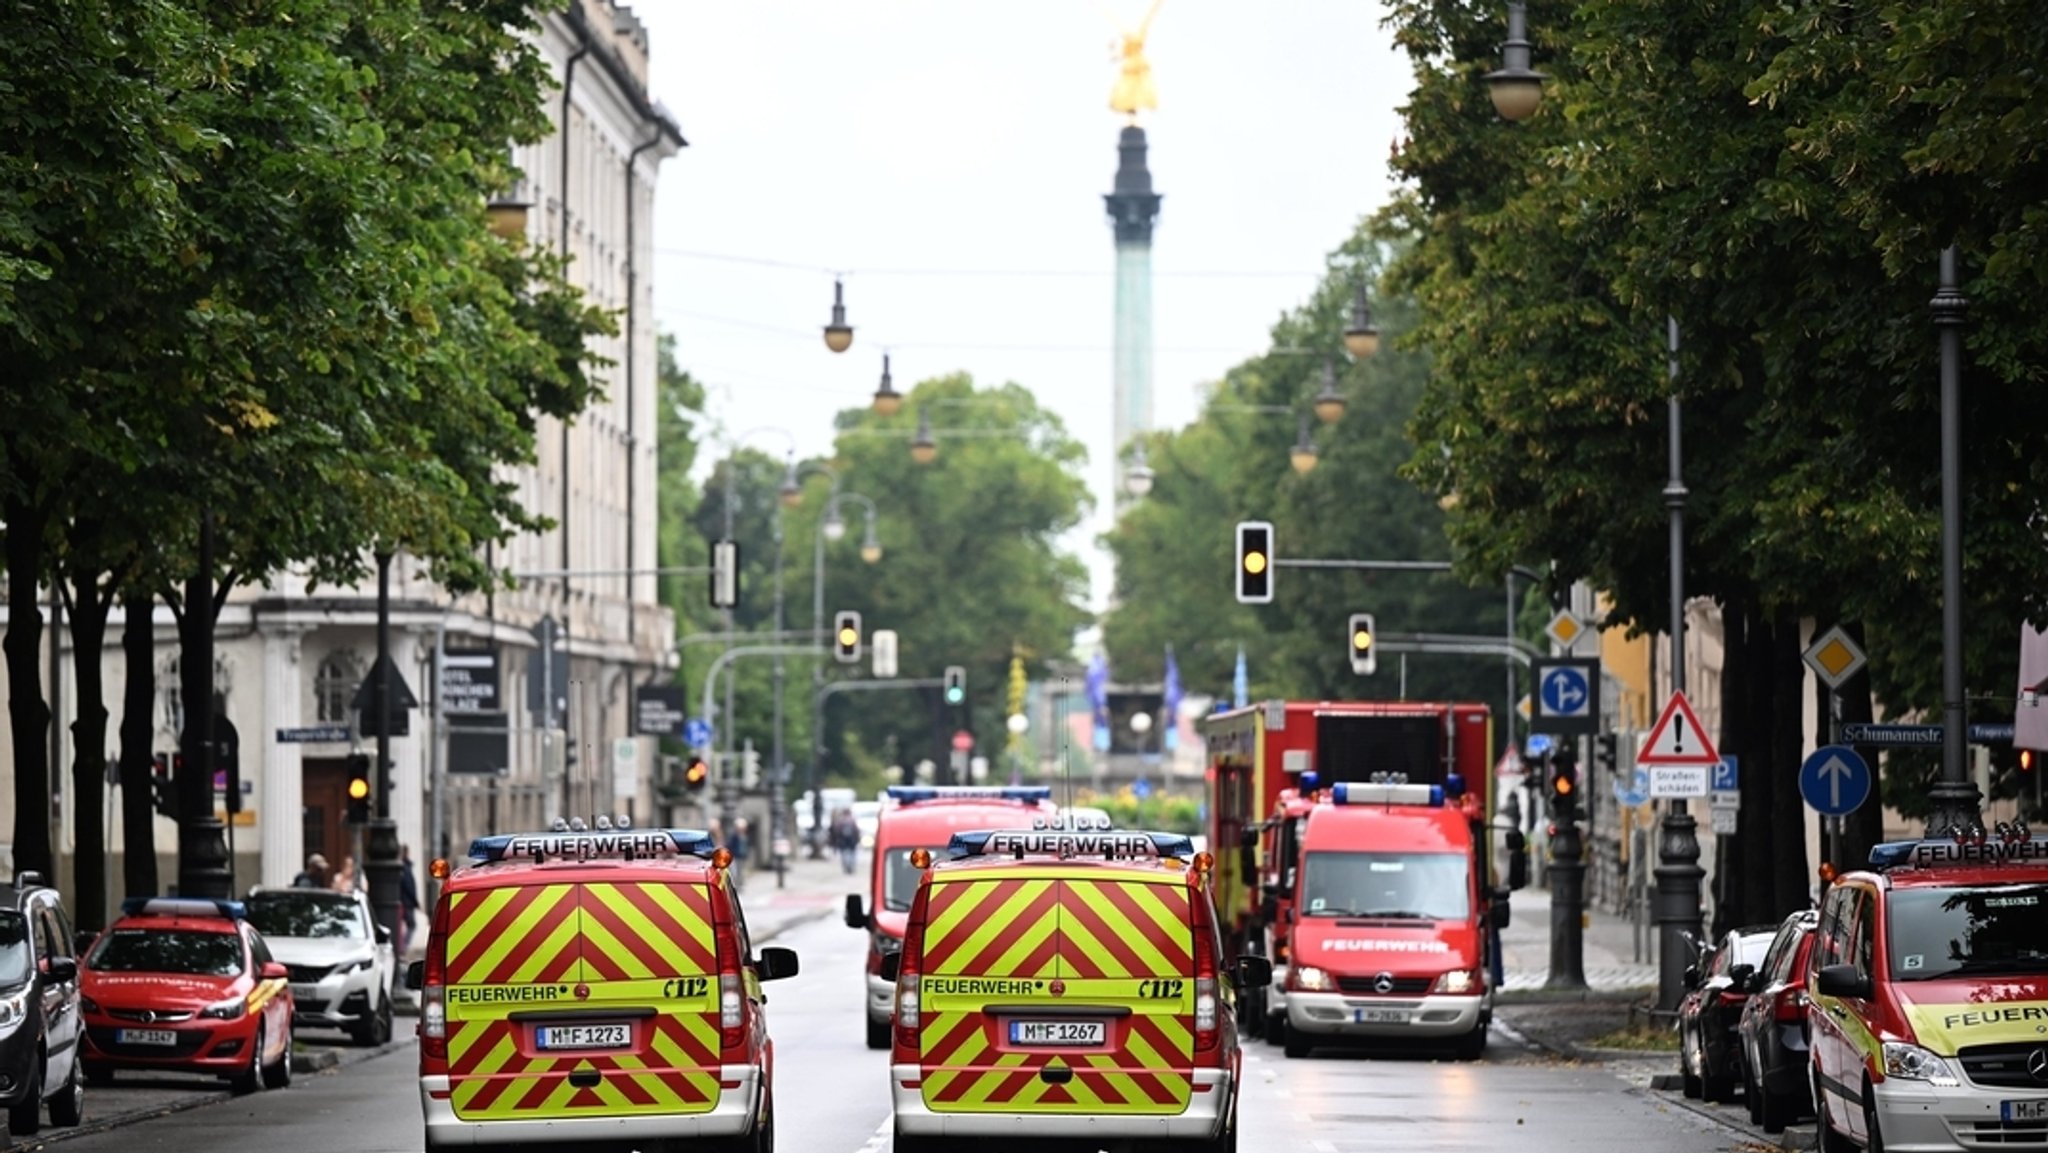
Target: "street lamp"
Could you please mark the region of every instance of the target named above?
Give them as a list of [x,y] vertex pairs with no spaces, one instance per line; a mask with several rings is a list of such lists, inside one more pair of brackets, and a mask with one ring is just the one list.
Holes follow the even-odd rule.
[[1361,360],[1375,355],[1379,345],[1379,330],[1373,320],[1366,283],[1362,276],[1356,285],[1352,311],[1351,324],[1346,329],[1343,337],[1346,350],[1354,359]]
[[933,435],[928,412],[920,408],[917,431],[911,446],[911,455],[914,461],[920,465],[932,463],[938,453],[938,447]]
[[1958,286],[1957,249],[1952,244],[1940,251],[1937,293],[1928,305],[1939,335],[1941,466],[1941,535],[1943,606],[1943,704],[1944,736],[1942,769],[1939,780],[1930,790],[1929,835],[1946,835],[1951,829],[1982,830],[1978,788],[1970,782],[1966,743],[1966,708],[1962,654],[1962,570],[1960,446],[1960,391],[1961,331],[1969,304]]
[[902,394],[894,389],[890,368],[890,355],[885,352],[880,380],[872,399],[872,408],[875,413],[882,416],[890,416],[899,411],[903,400]]
[[792,452],[787,464],[784,477],[778,491],[781,506],[786,509],[794,509],[802,504],[802,489],[798,480],[796,463]]
[[1291,465],[1296,473],[1304,475],[1314,470],[1318,462],[1318,450],[1310,434],[1310,422],[1308,416],[1302,416],[1297,441],[1290,451],[1289,457]]
[[1134,445],[1131,462],[1125,470],[1124,482],[1126,490],[1131,496],[1143,498],[1153,489],[1156,473],[1149,467],[1143,442],[1139,440]]
[[825,540],[835,543],[844,538],[846,530],[845,523],[835,504],[828,506],[821,522],[821,527]]
[[1485,75],[1493,102],[1499,115],[1512,122],[1519,122],[1533,114],[1543,98],[1543,84],[1548,75],[1531,69],[1531,45],[1526,36],[1526,7],[1524,3],[1512,2],[1508,4],[1508,39],[1502,44],[1503,68]]
[[1312,402],[1312,407],[1318,419],[1327,424],[1333,424],[1341,420],[1346,408],[1346,400],[1338,390],[1336,373],[1332,359],[1326,356],[1322,364],[1320,389]]
[[853,339],[853,328],[846,323],[846,312],[843,300],[843,283],[835,277],[834,288],[834,301],[831,311],[831,320],[823,329],[824,342],[830,351],[841,354],[851,346]]

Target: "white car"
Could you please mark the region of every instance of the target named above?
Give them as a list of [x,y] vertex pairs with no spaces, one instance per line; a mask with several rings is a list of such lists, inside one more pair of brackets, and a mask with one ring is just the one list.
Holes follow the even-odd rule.
[[247,920],[260,932],[276,960],[287,966],[296,1004],[294,1027],[342,1029],[360,1045],[381,1045],[391,1039],[395,959],[386,930],[375,922],[365,895],[306,888],[252,890],[246,901]]

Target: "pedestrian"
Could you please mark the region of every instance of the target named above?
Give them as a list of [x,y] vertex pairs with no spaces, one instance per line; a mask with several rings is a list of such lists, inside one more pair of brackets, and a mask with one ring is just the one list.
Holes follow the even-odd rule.
[[743,817],[735,819],[732,833],[726,844],[733,857],[732,871],[736,880],[743,880],[751,847],[747,820]]
[[830,836],[831,847],[838,853],[844,873],[852,874],[856,867],[860,836],[858,824],[850,810],[842,808],[835,812],[831,823]]
[[421,906],[418,884],[409,846],[401,844],[399,851],[401,870],[399,876],[400,906],[395,945],[395,955],[400,958],[405,957],[414,933],[415,925]]
[[313,852],[306,859],[305,868],[291,881],[294,888],[305,888],[324,889],[329,887],[331,879],[329,863],[321,853]]
[[348,893],[357,891],[360,887],[355,858],[351,856],[345,856],[342,865],[333,875],[330,885],[333,891]]

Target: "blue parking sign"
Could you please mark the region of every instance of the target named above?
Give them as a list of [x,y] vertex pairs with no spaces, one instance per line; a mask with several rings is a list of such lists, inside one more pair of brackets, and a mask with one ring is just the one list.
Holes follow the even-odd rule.
[[1718,792],[1732,792],[1739,791],[1738,759],[1732,755],[1723,755],[1718,764],[1712,767],[1710,779],[1710,790]]

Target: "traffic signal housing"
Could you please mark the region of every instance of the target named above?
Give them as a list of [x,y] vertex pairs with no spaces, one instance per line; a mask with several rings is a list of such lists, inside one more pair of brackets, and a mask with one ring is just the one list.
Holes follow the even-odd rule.
[[1618,735],[1613,733],[1603,733],[1595,736],[1595,763],[1599,769],[1609,773],[1616,771],[1618,763]]
[[1273,527],[1270,522],[1246,521],[1236,525],[1236,559],[1235,584],[1237,602],[1251,604],[1267,604],[1273,600],[1272,569]]
[[713,608],[727,609],[735,607],[739,599],[739,547],[736,541],[723,540],[711,543],[711,570],[709,586],[709,603]]
[[352,824],[367,824],[371,816],[370,756],[363,754],[355,754],[348,758],[347,767],[348,771],[346,820]]
[[155,753],[152,758],[151,787],[152,804],[156,812],[162,815],[175,817],[177,813],[174,770],[172,756],[162,753]]
[[1548,785],[1549,808],[1553,819],[1567,824],[1576,820],[1580,786],[1577,762],[1568,745],[1560,748],[1552,757]]
[[964,704],[966,700],[965,668],[961,666],[949,666],[944,670],[943,687],[943,699],[948,706],[958,706]]
[[1347,633],[1347,642],[1352,670],[1356,675],[1369,676],[1375,673],[1377,664],[1376,649],[1376,630],[1374,616],[1369,613],[1353,613],[1349,618]]
[[858,611],[844,610],[836,613],[833,637],[835,657],[838,662],[846,664],[859,663],[862,655],[862,618]]
[[702,792],[708,786],[710,774],[709,766],[701,755],[691,755],[682,772],[682,782],[687,792],[694,794]]

